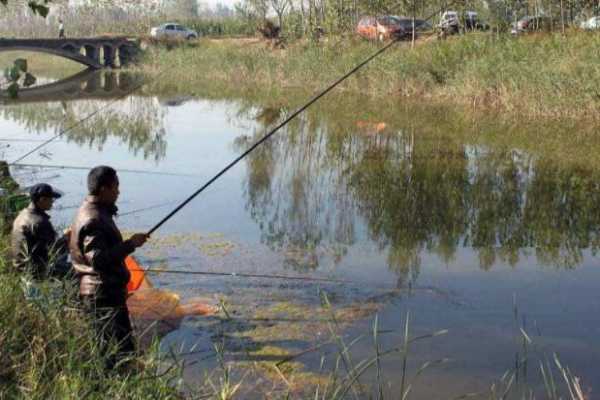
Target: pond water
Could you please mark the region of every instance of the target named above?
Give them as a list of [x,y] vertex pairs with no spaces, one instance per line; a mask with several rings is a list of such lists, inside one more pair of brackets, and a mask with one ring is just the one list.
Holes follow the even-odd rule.
[[[333,371],[337,346],[328,341],[333,328],[346,342],[365,334],[352,348],[353,363],[375,355],[372,333],[375,314],[382,332],[377,339],[382,350],[402,346],[407,317],[411,338],[447,329],[447,333],[411,343],[408,355],[406,382],[412,382],[410,399],[450,398],[487,390],[507,372],[514,375],[512,396],[525,386],[544,393],[538,360],[553,360],[553,353],[580,379],[585,392],[600,386],[600,375],[594,369],[600,354],[600,263],[595,254],[600,242],[600,166],[596,157],[600,142],[591,135],[578,137],[579,128],[569,124],[529,122],[509,123],[496,117],[468,118],[444,108],[370,102],[341,93],[325,99],[237,165],[168,222],[137,255],[146,266],[165,269],[287,275],[343,279],[347,284],[269,279],[167,274],[151,275],[155,285],[178,294],[184,301],[197,296],[226,303],[228,317],[187,317],[162,339],[163,346],[185,354],[189,382],[216,365],[212,343],[222,346],[226,360],[238,366],[251,360],[274,395],[289,391],[301,398],[319,379],[321,357],[325,357],[323,371]],[[27,157],[20,163],[80,167],[108,164],[120,171],[121,187],[119,227],[128,232],[149,229],[177,204],[222,168],[295,107],[293,103],[275,106],[267,100],[167,97],[146,92],[117,99],[136,77],[115,74],[77,81],[76,85],[30,94],[25,102],[7,102],[0,107],[0,152],[9,163],[94,111],[99,113]],[[66,193],[51,214],[56,225],[68,226],[85,193],[86,168],[78,169],[23,166],[11,166],[11,173],[23,187],[44,180]],[[381,358],[385,394],[397,396],[402,387],[403,355],[395,352]],[[280,366],[287,383],[269,365],[319,344],[324,345]],[[412,377],[423,363],[443,359],[443,363],[431,365],[413,382]],[[375,367],[359,379],[362,384],[377,382]],[[332,309],[322,306],[326,294]],[[258,390],[254,381],[246,396]]]

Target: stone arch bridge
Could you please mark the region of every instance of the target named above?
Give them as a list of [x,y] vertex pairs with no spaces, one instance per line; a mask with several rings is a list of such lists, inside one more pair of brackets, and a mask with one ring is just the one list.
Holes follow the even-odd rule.
[[139,50],[139,45],[137,41],[124,37],[100,37],[96,38],[77,38],[55,39],[0,39],[0,52],[5,51],[13,51],[17,50],[24,51],[40,52],[60,56],[82,64],[90,68],[97,69],[117,66],[117,60],[119,66],[124,66],[131,62],[133,58]]

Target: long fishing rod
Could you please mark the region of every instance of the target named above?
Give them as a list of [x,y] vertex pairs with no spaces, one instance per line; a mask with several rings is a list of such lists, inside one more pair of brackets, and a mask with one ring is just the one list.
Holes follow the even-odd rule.
[[192,200],[230,169],[278,131],[294,119],[301,113],[340,84],[375,58],[394,45],[399,39],[395,38],[391,42],[380,49],[352,69],[321,92],[316,95],[304,105],[293,113],[273,129],[256,142],[239,156],[232,161],[213,177],[186,199],[148,231],[147,234],[150,235],[154,232],[184,207]]
[[[39,150],[63,135],[64,134],[72,130],[86,121],[103,111],[117,102],[130,95],[142,87],[145,83],[142,79],[142,82],[134,87],[129,91],[116,97],[101,107],[92,112],[83,118],[75,122],[75,123],[61,131],[55,135],[13,161],[8,165],[13,165],[24,159],[35,152]],[[157,76],[157,77],[166,71],[162,70]]]
[[[177,213],[191,201],[225,173],[259,146],[304,111],[344,81],[381,54],[385,52],[400,40],[400,37],[395,37],[386,45],[361,62],[337,80],[331,84],[325,89],[313,97],[305,104],[294,112],[278,125],[256,142],[239,156],[232,161],[213,177],[187,198],[149,230],[146,234],[150,235],[154,232]],[[444,6],[434,13],[427,17],[424,21],[428,21],[448,6]]]
[[[35,164],[19,163],[12,163],[11,166],[34,168],[60,169],[77,170],[84,170],[88,171],[92,169],[92,167],[83,166],[61,165]],[[119,169],[119,172],[128,173],[146,174],[155,175],[175,176],[184,177],[198,177],[198,175],[172,172],[152,171],[132,169]]]

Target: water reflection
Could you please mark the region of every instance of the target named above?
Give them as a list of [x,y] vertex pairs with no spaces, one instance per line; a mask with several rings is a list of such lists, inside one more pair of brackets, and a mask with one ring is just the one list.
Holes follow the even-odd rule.
[[20,89],[17,98],[11,98],[5,92],[0,92],[0,104],[20,104],[33,102],[37,103],[56,102],[66,102],[90,99],[112,99],[126,95],[143,83],[143,75],[123,71],[105,70],[85,70],[67,78],[55,81],[51,81],[45,84]]
[[[262,233],[262,241],[275,250],[284,252],[286,265],[296,268],[317,268],[324,253],[339,261],[354,242],[355,219],[353,213],[353,200],[347,195],[348,188],[340,161],[329,157],[325,148],[327,135],[310,121],[303,120],[299,123],[292,123],[286,134],[273,137],[247,159],[247,176],[245,184],[246,208],[259,225]],[[264,109],[255,114],[260,127],[252,137],[241,137],[235,142],[239,149],[245,149],[279,118],[280,110]]]
[[[453,262],[460,247],[471,247],[478,255],[481,269],[488,269],[499,261],[515,267],[523,255],[536,254],[539,263],[572,269],[583,260],[582,250],[589,247],[595,252],[599,245],[600,211],[600,173],[594,169],[570,164],[562,165],[549,157],[501,147],[490,150],[485,146],[449,139],[442,125],[437,133],[420,131],[414,124],[390,123],[357,124],[353,121],[309,112],[283,134],[277,135],[248,157],[245,185],[246,208],[261,228],[263,242],[288,255],[288,264],[297,268],[315,268],[326,255],[338,263],[352,244],[360,240],[362,220],[366,226],[367,236],[386,254],[389,268],[398,273],[401,284],[416,279],[424,253],[436,255],[446,263]],[[242,136],[235,141],[239,150],[245,149],[281,117],[279,110],[265,109],[254,112],[258,127],[252,137]],[[372,125],[382,129],[362,129]]]
[[[61,81],[22,90],[17,99],[4,101],[5,106],[0,109],[0,117],[18,122],[29,132],[51,131],[57,133],[65,131],[66,140],[78,144],[101,149],[109,137],[116,137],[126,144],[134,156],[141,152],[145,158],[151,158],[157,161],[165,157],[167,145],[165,138],[164,118],[165,112],[156,97],[125,96],[142,83],[142,75],[120,71],[85,71]],[[75,125],[77,129],[69,129]]]
[[[362,104],[338,104],[332,102],[310,110],[247,157],[243,192],[246,210],[259,227],[262,242],[284,255],[286,266],[299,269],[316,269],[326,260],[339,265],[354,244],[374,243],[386,256],[388,267],[398,273],[400,283],[410,282],[418,276],[423,256],[435,253],[444,263],[451,264],[460,248],[468,247],[478,255],[480,268],[488,270],[500,262],[514,267],[524,255],[534,254],[541,264],[571,268],[582,262],[582,249],[598,249],[600,220],[600,168],[570,162],[560,163],[547,153],[535,153],[523,146],[519,148],[510,140],[505,144],[479,142],[463,136],[461,131],[481,132],[482,124],[461,123],[451,119],[434,120],[426,113],[401,113],[370,108]],[[159,161],[166,155],[165,121],[167,109],[164,105],[186,107],[187,97],[159,101],[157,97],[132,96],[99,113],[65,136],[68,141],[100,149],[109,137],[118,137],[136,154]],[[89,100],[12,105],[0,108],[0,116],[17,121],[31,131],[61,131],[104,106],[106,102]],[[236,105],[236,119],[255,122],[254,132],[238,136],[234,142],[235,151],[242,152],[285,116],[287,108],[279,106],[261,107],[241,102]],[[139,80],[124,73],[89,74],[85,85],[79,76],[76,85],[84,97],[91,87],[104,88]]]

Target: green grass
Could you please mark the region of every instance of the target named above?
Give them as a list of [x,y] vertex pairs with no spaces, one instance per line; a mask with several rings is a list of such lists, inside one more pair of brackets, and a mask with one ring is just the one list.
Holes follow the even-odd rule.
[[89,320],[80,310],[74,295],[76,288],[68,286],[64,288],[49,281],[39,285],[39,296],[32,300],[25,300],[22,277],[14,273],[8,268],[7,247],[7,239],[4,235],[0,239],[1,250],[0,259],[0,359],[0,399],[107,399],[144,399],[153,398],[170,399],[181,398],[177,384],[178,375],[175,370],[164,372],[155,349],[132,361],[133,366],[120,368],[120,373],[105,370],[105,356],[100,350]]
[[[345,82],[338,90],[364,94],[379,99],[392,98],[415,98],[436,103],[451,103],[482,109],[494,109],[521,115],[548,117],[576,117],[597,118],[596,109],[600,103],[600,60],[595,56],[600,50],[600,35],[573,31],[564,36],[557,34],[544,34],[518,38],[480,34],[475,34],[452,38],[446,41],[424,40],[412,50],[406,42],[398,44]],[[162,73],[156,84],[161,92],[171,90],[193,94],[201,93],[202,86],[221,85],[223,91],[252,92],[259,91],[275,96],[283,96],[291,87],[306,92],[315,92],[322,89],[376,50],[379,45],[354,38],[330,37],[319,45],[301,41],[292,43],[282,50],[275,50],[263,41],[201,40],[197,45],[187,45],[168,50],[164,48],[152,48],[147,51],[142,69],[151,74]]]

